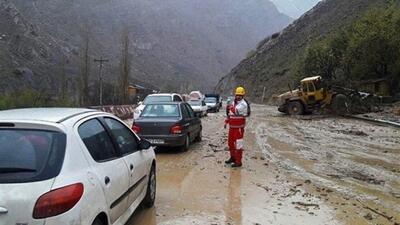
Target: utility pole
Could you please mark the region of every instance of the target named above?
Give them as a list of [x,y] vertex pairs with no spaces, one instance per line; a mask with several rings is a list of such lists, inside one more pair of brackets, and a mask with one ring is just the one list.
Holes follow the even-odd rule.
[[262,100],[261,98],[262,101],[261,102],[262,104],[264,101],[266,89],[265,85],[263,88]]
[[104,63],[110,61],[107,59],[103,59],[101,56],[100,59],[94,59],[94,62],[98,62],[99,64],[99,105],[101,106],[103,103],[103,89],[102,72],[102,68]]

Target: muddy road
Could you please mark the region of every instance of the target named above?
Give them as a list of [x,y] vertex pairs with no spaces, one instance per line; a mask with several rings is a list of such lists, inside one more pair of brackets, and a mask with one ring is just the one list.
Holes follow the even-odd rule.
[[149,210],[138,209],[126,225],[178,225],[201,224],[216,225],[223,224],[238,225],[301,224],[308,225],[339,224],[387,224],[394,225],[400,223],[400,131],[395,128],[342,118],[305,117],[293,118],[279,114],[274,107],[256,105],[252,105],[252,116],[249,120],[246,130],[245,139],[244,166],[239,169],[233,169],[223,163],[230,155],[226,148],[227,131],[223,129],[224,113],[212,114],[203,119],[203,142],[194,144],[187,153],[169,149],[158,149],[157,154],[157,195],[156,206]]

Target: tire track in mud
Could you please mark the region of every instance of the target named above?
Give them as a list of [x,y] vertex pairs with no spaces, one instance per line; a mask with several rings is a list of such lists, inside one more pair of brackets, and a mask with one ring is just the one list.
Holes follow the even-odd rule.
[[[319,186],[335,190],[336,193],[330,193],[331,199],[327,200],[338,211],[337,215],[348,224],[395,224],[400,220],[400,201],[398,195],[400,191],[399,171],[400,167],[400,132],[392,127],[384,127],[364,122],[338,118],[317,118],[307,117],[307,120],[293,118],[280,115],[274,107],[262,106],[254,106],[255,118],[252,125],[256,128],[257,143],[278,167],[298,178],[311,180],[317,184],[314,190]],[[372,208],[394,217],[390,220],[370,210]],[[344,204],[354,206],[344,210],[335,206]],[[353,210],[353,215],[349,215]]]

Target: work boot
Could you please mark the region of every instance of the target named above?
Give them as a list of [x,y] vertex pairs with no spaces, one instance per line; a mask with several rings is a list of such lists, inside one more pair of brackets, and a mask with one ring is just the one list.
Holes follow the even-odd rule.
[[236,163],[232,162],[234,163],[231,163],[231,167],[233,168],[242,167],[242,166],[241,162],[240,164]]
[[227,164],[232,164],[234,161],[234,159],[232,158],[229,159],[224,162]]

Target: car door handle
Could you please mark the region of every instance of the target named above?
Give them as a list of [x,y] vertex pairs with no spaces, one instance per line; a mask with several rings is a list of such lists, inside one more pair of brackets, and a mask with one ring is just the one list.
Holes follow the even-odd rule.
[[107,176],[106,175],[104,182],[105,180],[105,183],[106,185],[110,183],[110,178]]
[[0,214],[4,214],[8,213],[8,210],[6,208],[2,207],[0,207]]
[[134,167],[131,163],[130,165],[130,169],[131,171],[135,168]]

